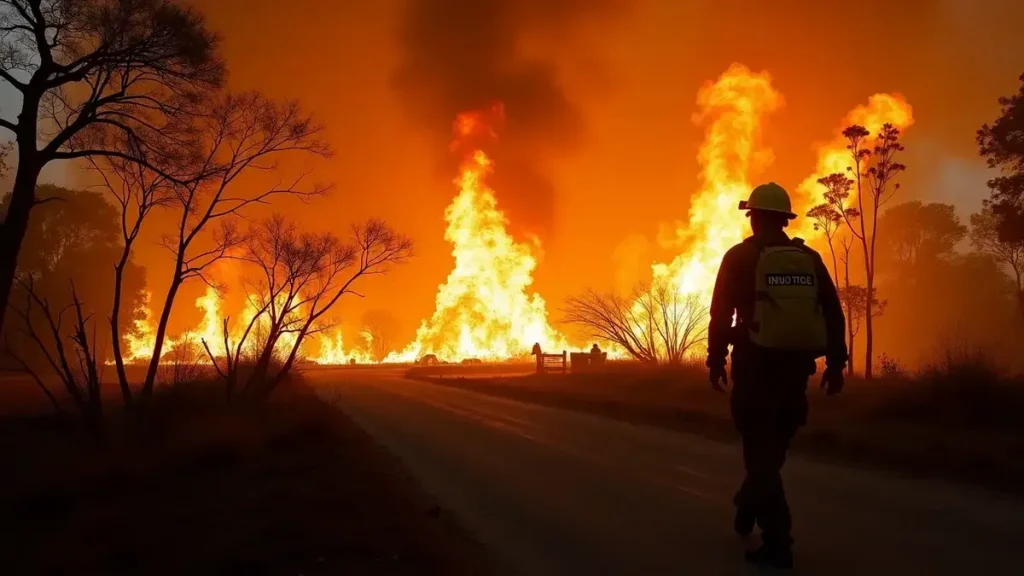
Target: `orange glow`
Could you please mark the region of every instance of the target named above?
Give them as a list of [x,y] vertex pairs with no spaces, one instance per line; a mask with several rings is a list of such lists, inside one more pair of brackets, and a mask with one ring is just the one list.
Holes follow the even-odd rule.
[[564,340],[548,323],[545,301],[538,294],[529,292],[536,260],[529,245],[515,241],[507,230],[507,219],[497,205],[494,191],[487,186],[486,179],[493,169],[493,163],[483,150],[475,147],[479,141],[495,137],[492,122],[501,122],[503,109],[497,106],[490,111],[459,114],[454,123],[456,138],[452,150],[468,150],[455,182],[460,191],[445,212],[447,226],[445,237],[451,244],[455,265],[446,282],[437,289],[434,314],[419,327],[415,341],[400,353],[389,355],[387,361],[412,361],[430,352],[447,361],[466,358],[501,359],[527,355],[536,342],[546,349],[564,347]]
[[764,117],[783,106],[783,97],[773,88],[771,77],[767,72],[753,73],[743,65],[734,64],[714,82],[708,82],[699,91],[697,99],[700,110],[694,117],[695,121],[706,125],[704,142],[697,157],[702,168],[700,189],[693,195],[687,224],[677,226],[676,236],[683,250],[672,262],[655,264],[653,268],[655,280],[669,280],[681,294],[700,294],[703,299],[709,301],[721,259],[729,248],[742,240],[748,230],[744,212],[738,210],[738,203],[749,195],[751,188],[751,174],[767,166],[773,159],[772,151],[760,143]]
[[[817,166],[814,172],[798,186],[794,195],[794,209],[800,217],[791,231],[793,235],[805,238],[812,238],[819,235],[813,228],[813,221],[802,217],[809,209],[824,201],[824,189],[816,180],[834,173],[842,173],[854,177],[847,169],[852,166],[851,152],[846,148],[848,141],[841,133],[844,128],[855,124],[865,127],[871,134],[863,144],[868,147],[873,146],[874,138],[886,123],[892,124],[903,132],[914,123],[912,106],[899,94],[876,94],[870,97],[867,104],[858,106],[849,112],[840,125],[835,138],[819,148]],[[851,193],[850,202],[856,202],[856,189]]]
[[[459,192],[445,211],[445,239],[451,244],[454,267],[436,293],[434,314],[421,323],[414,341],[403,350],[389,353],[382,362],[412,362],[429,353],[449,361],[471,358],[498,360],[526,356],[535,342],[548,351],[568,348],[564,337],[549,325],[545,299],[530,290],[537,263],[531,244],[516,241],[507,230],[508,221],[486,180],[496,167],[482,147],[494,139],[504,113],[500,105],[490,110],[460,114],[453,123],[453,152],[465,154],[455,182]],[[654,281],[667,281],[682,295],[698,294],[704,305],[708,304],[723,254],[750,232],[744,212],[738,209],[738,202],[746,198],[755,183],[755,176],[775,160],[772,151],[760,142],[766,117],[785,104],[767,72],[756,73],[735,63],[716,80],[705,84],[696,96],[699,109],[692,119],[706,130],[698,156],[701,183],[691,200],[687,222],[676,225],[675,240],[681,251],[671,262],[652,265]],[[841,125],[860,124],[875,134],[885,122],[904,130],[913,123],[912,108],[900,95],[877,94],[847,114]],[[850,163],[845,139],[840,135],[821,147],[816,170],[794,189],[794,208],[800,215],[822,199],[817,179],[833,172],[844,172]],[[225,355],[219,295],[211,288],[194,303],[204,316],[197,327],[165,342],[165,355],[178,346],[205,340],[217,357]],[[340,329],[309,339],[316,354],[306,353],[306,359],[319,364],[375,363],[372,334],[362,331],[363,344],[346,349]],[[147,297],[145,318],[136,322],[136,335],[128,335],[126,362],[148,361],[154,338]],[[232,347],[256,312],[249,303],[230,329]],[[809,219],[799,218],[791,232],[809,238],[816,236]],[[278,348],[281,352],[291,347],[294,335],[284,334]],[[604,346],[613,358],[624,354],[614,346]],[[256,327],[268,321],[261,317]]]

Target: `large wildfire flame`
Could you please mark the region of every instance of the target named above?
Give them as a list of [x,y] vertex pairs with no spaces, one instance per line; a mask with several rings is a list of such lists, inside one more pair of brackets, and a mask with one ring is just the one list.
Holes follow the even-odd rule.
[[[530,245],[515,241],[507,230],[507,221],[486,181],[495,166],[482,147],[495,137],[494,129],[504,119],[500,105],[490,110],[460,114],[454,124],[456,140],[452,149],[465,155],[456,180],[459,192],[445,212],[447,240],[451,243],[455,266],[437,293],[434,314],[419,327],[415,341],[402,351],[386,355],[384,362],[409,362],[431,353],[444,360],[475,358],[496,360],[524,356],[536,342],[546,349],[565,349],[565,340],[548,322],[545,300],[530,290],[537,263]],[[671,262],[653,264],[654,280],[668,282],[682,295],[696,295],[707,305],[723,254],[749,232],[745,214],[736,208],[753,187],[752,177],[773,162],[773,153],[760,142],[765,117],[783,106],[783,96],[774,88],[768,72],[755,73],[735,63],[715,81],[706,83],[698,93],[695,121],[706,126],[704,142],[698,154],[701,170],[700,187],[692,198],[687,222],[676,226],[675,237],[682,250]],[[816,170],[793,189],[794,210],[801,215],[823,200],[824,189],[816,180],[835,172],[846,173],[851,163],[846,141],[840,133],[819,148]],[[886,122],[903,131],[913,124],[912,108],[900,94],[877,94],[848,113],[839,128],[858,123],[875,135]],[[198,327],[165,341],[164,355],[205,340],[216,357],[224,354],[220,297],[211,288],[195,302],[204,315]],[[371,363],[381,360],[370,352],[374,339],[367,330],[360,334],[365,344],[346,351],[340,330],[317,338],[318,354],[305,356],[319,364]],[[127,336],[126,362],[147,362],[152,354],[154,341],[147,294],[143,318],[136,322],[135,333]],[[818,235],[809,219],[799,217],[789,232],[813,241]],[[232,331],[232,342],[256,312],[248,306]],[[282,349],[294,343],[283,338]]]
[[[767,166],[774,159],[770,150],[759,145],[763,118],[783,105],[782,96],[771,86],[771,76],[764,72],[753,73],[743,65],[734,64],[716,81],[705,85],[700,91],[697,99],[701,109],[694,120],[707,122],[705,140],[699,154],[702,186],[692,199],[688,223],[678,228],[676,234],[685,249],[671,263],[653,265],[654,278],[669,279],[681,294],[698,294],[707,304],[723,254],[747,234],[749,230],[744,213],[737,209],[738,202],[746,198],[752,188],[751,175]],[[800,215],[823,200],[824,189],[816,180],[831,173],[846,173],[851,161],[846,139],[838,134],[834,139],[819,148],[817,167],[794,191],[794,210]],[[912,108],[900,94],[875,94],[866,104],[854,108],[843,120],[839,130],[852,124],[862,125],[875,136],[886,122],[904,130],[913,124]],[[819,235],[808,218],[798,218],[789,232],[812,241]]]
[[770,75],[765,72],[753,73],[743,65],[734,64],[716,80],[708,83],[699,90],[697,101],[702,110],[694,116],[694,121],[706,123],[705,141],[697,157],[702,167],[701,187],[692,197],[688,223],[677,227],[676,235],[684,249],[671,263],[654,264],[653,271],[655,279],[667,279],[682,294],[698,294],[703,299],[709,299],[722,256],[733,245],[741,241],[747,230],[744,214],[737,209],[738,202],[748,196],[751,189],[750,174],[772,162],[771,150],[762,146],[760,140],[764,116],[778,109],[783,103],[783,97],[772,87]]
[[[458,116],[454,125],[456,140],[452,149],[467,152],[456,179],[459,192],[446,211],[446,239],[452,243],[455,266],[445,283],[439,287],[434,314],[420,326],[415,341],[402,352],[392,352],[383,360],[387,362],[410,362],[430,353],[446,361],[469,358],[504,359],[526,355],[537,342],[544,348],[565,348],[565,340],[548,323],[545,301],[537,294],[528,292],[536,262],[529,244],[516,242],[507,230],[507,219],[497,206],[495,195],[485,182],[493,168],[491,160],[477,144],[494,137],[493,126],[502,120],[502,108],[497,106],[489,111],[465,113]],[[215,357],[225,354],[218,294],[211,289],[196,301],[196,307],[204,311],[204,318],[198,327],[174,339],[165,339],[164,356],[186,343],[208,342]],[[364,330],[365,349],[346,349],[339,331],[319,338],[319,354],[307,356],[309,360],[320,364],[373,363],[376,359],[366,351],[371,348],[372,336]],[[137,322],[135,335],[129,335],[127,362],[147,361],[155,345],[148,304],[144,319]],[[234,342],[255,311],[247,309],[231,332]]]
[[516,242],[506,229],[507,220],[503,212],[498,209],[494,191],[487,186],[486,179],[493,169],[492,161],[477,144],[494,137],[493,126],[502,120],[502,107],[496,106],[490,111],[465,113],[458,116],[454,124],[456,140],[452,149],[467,153],[455,182],[460,191],[446,211],[445,218],[448,224],[444,237],[453,245],[454,268],[436,294],[436,308],[430,319],[422,323],[412,344],[401,353],[391,355],[387,360],[410,361],[429,353],[448,360],[467,358],[503,359],[527,354],[536,342],[544,348],[565,346],[563,339],[548,323],[545,301],[536,293],[528,293],[536,261],[528,244]]

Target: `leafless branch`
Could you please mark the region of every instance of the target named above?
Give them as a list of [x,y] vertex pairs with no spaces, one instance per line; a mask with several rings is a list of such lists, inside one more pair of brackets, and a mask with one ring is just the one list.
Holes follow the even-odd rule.
[[352,228],[352,242],[346,243],[334,235],[300,232],[297,226],[276,215],[257,226],[248,243],[246,260],[259,272],[260,280],[250,283],[250,300],[261,304],[266,311],[267,338],[260,352],[253,378],[265,378],[267,368],[282,335],[287,334],[296,336],[286,351],[287,357],[281,371],[269,381],[272,388],[292,366],[305,339],[323,330],[326,324],[320,320],[345,294],[362,295],[354,289],[359,279],[365,276],[385,273],[394,265],[405,261],[411,255],[411,241],[395,232],[382,221],[372,220]]
[[636,287],[628,299],[615,294],[602,294],[591,290],[568,300],[562,311],[564,321],[587,329],[591,336],[609,341],[619,346],[634,358],[642,362],[678,364],[684,360],[688,352],[695,346],[706,340],[707,307],[701,304],[698,294],[681,295],[670,285],[660,282],[653,285],[642,284]]
[[[7,304],[21,320],[20,331],[25,338],[34,344],[45,362],[62,383],[68,395],[83,414],[92,419],[99,417],[101,404],[100,387],[100,376],[94,348],[88,337],[88,325],[90,318],[82,313],[81,302],[72,283],[71,289],[72,303],[56,312],[52,309],[48,300],[35,291],[33,279],[29,277],[18,279],[18,286],[24,297],[24,303],[19,306],[12,302]],[[72,334],[65,336],[63,324],[64,314],[70,309],[75,310],[76,320]],[[37,321],[34,315],[34,310],[39,310],[46,335],[46,340],[37,328]],[[66,336],[72,344],[70,351],[64,343]],[[41,386],[42,380],[37,372],[32,374]],[[70,360],[72,356],[78,361],[76,370]],[[22,360],[22,365],[28,368],[28,363]]]

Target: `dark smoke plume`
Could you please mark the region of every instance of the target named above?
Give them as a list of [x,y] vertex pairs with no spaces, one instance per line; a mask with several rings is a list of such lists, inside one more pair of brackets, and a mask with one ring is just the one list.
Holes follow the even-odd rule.
[[[399,32],[403,56],[393,81],[403,104],[414,120],[438,138],[438,154],[447,154],[453,120],[458,112],[487,108],[498,102],[504,104],[505,118],[496,147],[485,150],[496,162],[496,172],[490,182],[497,193],[499,202],[517,228],[547,234],[554,225],[554,188],[545,168],[547,158],[571,150],[579,143],[585,130],[580,112],[567,97],[559,81],[555,57],[522,54],[522,42],[527,38],[568,39],[581,27],[617,12],[622,0],[407,0]],[[459,158],[446,158],[446,173],[451,176]]]

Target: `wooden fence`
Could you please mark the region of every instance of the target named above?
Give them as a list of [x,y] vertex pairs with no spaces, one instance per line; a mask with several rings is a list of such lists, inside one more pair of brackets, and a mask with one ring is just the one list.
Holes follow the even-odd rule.
[[567,371],[567,351],[557,354],[551,354],[541,353],[535,354],[537,363],[537,374],[554,373],[560,373],[565,374]]

